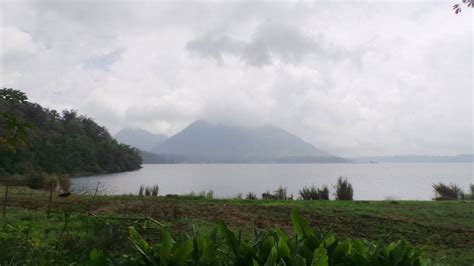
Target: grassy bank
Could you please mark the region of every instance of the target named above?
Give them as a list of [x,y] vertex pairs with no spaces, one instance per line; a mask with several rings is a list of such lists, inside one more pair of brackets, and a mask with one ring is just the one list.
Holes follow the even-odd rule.
[[[27,256],[69,262],[88,259],[91,249],[96,248],[115,255],[132,251],[124,229],[130,224],[141,224],[142,234],[152,242],[157,238],[157,230],[153,228],[153,223],[139,220],[147,216],[170,226],[171,231],[176,235],[192,231],[194,225],[204,230],[208,230],[218,221],[223,220],[233,229],[241,228],[245,234],[250,234],[254,225],[259,228],[272,228],[277,226],[288,232],[292,232],[290,213],[293,208],[299,208],[312,226],[329,227],[341,238],[361,238],[369,240],[388,242],[404,239],[416,246],[424,249],[433,260],[452,265],[472,265],[474,261],[474,203],[465,201],[339,201],[311,201],[237,200],[209,199],[186,197],[166,198],[162,197],[114,196],[82,196],[74,195],[68,198],[53,197],[50,219],[45,216],[48,205],[48,194],[23,188],[15,188],[10,191],[9,204],[6,216],[7,225],[0,229],[0,247],[2,251],[1,260],[9,259],[9,255],[15,256],[12,261],[21,261],[21,256]],[[0,196],[4,188],[0,187]]]

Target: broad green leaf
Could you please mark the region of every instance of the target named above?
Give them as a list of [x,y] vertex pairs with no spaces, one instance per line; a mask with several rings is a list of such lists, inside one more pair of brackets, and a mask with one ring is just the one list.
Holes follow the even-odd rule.
[[175,251],[173,255],[173,260],[172,264],[175,265],[185,265],[186,262],[189,258],[193,251],[193,243],[192,239],[189,238],[178,247]]
[[104,255],[102,251],[98,251],[97,249],[93,249],[90,254],[90,264],[93,266],[103,266],[108,265],[107,261],[107,257]]
[[135,229],[135,228],[131,226],[128,228],[128,232],[130,237],[132,241],[144,251],[147,251],[149,246],[148,244],[140,235]]
[[280,238],[278,244],[278,254],[282,257],[289,259],[291,255],[291,252],[285,240],[286,239]]
[[221,221],[221,222],[218,223],[218,226],[219,230],[226,240],[226,241],[236,257],[238,257],[240,254],[240,247],[238,242],[233,232],[230,231],[225,223]]
[[161,231],[161,241],[159,247],[159,254],[160,260],[162,263],[166,263],[170,260],[171,256],[171,251],[173,247],[173,240],[168,229],[164,228]]
[[312,266],[328,266],[328,257],[327,252],[323,245],[324,244],[321,244],[318,249],[315,250],[313,255]]
[[302,218],[298,210],[294,208],[291,214],[291,217],[294,229],[299,239],[305,238],[311,236],[315,236],[313,229],[309,226],[308,222]]
[[277,258],[278,258],[277,253],[277,251],[275,247],[273,247],[264,265],[267,266],[276,266]]

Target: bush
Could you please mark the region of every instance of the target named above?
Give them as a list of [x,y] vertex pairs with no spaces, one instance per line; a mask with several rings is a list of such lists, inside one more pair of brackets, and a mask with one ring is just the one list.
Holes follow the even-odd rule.
[[267,200],[265,199],[274,200],[289,200],[293,199],[293,196],[288,197],[286,187],[280,186],[279,187],[279,188],[272,193],[271,193],[268,191],[264,193],[262,193],[262,199]]
[[336,200],[353,200],[353,188],[346,178],[340,177],[339,177],[337,181],[336,188],[336,192],[335,197],[336,195]]
[[159,192],[159,187],[158,185],[154,185],[150,187],[148,186],[141,185],[139,189],[138,195],[141,196],[145,195],[146,196],[158,196]]
[[25,181],[28,187],[32,189],[44,189],[49,187],[49,185],[45,177],[42,173],[33,173],[31,174],[30,174],[25,177]]
[[314,186],[310,186],[312,187],[306,187],[302,188],[299,192],[300,196],[303,200],[329,200],[329,190],[327,186],[323,186],[321,189]]
[[[279,228],[264,231],[254,230],[253,237],[249,240],[244,239],[241,234],[231,231],[224,222],[219,222],[214,229],[204,235],[196,230],[191,234],[186,234],[184,238],[173,239],[168,228],[160,228],[161,237],[158,243],[152,244],[143,239],[134,227],[129,227],[129,233],[130,239],[136,251],[136,256],[126,256],[134,259],[128,264],[143,265],[428,265],[429,263],[422,252],[405,241],[393,242],[386,246],[383,242],[373,243],[361,240],[346,240],[340,239],[334,234],[310,227],[308,222],[303,219],[297,210],[293,210],[291,215],[295,236],[288,235]],[[91,254],[91,258],[103,261],[107,259],[103,254]]]
[[327,186],[323,186],[320,190],[318,187],[318,193],[320,197],[321,200],[329,200],[329,190]]
[[433,189],[434,189],[435,197],[436,200],[456,200],[463,197],[462,191],[457,185],[452,183],[449,185],[445,185],[445,184],[440,182],[440,183],[432,185]]
[[250,192],[250,193],[247,194],[245,198],[248,200],[257,200],[257,197],[255,193]]
[[154,196],[158,196],[159,190],[159,186],[157,185],[155,185],[151,187],[151,195]]

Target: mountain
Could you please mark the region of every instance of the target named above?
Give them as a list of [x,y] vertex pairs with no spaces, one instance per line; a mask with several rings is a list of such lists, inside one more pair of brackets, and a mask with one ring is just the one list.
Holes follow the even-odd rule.
[[154,134],[142,129],[125,128],[116,133],[114,137],[118,142],[132,146],[144,151],[151,151],[153,147],[167,139],[166,135]]
[[379,156],[363,157],[353,158],[352,161],[359,163],[420,163],[455,163],[470,162],[474,162],[474,154],[462,154],[464,155],[448,156],[443,156],[421,155],[405,155],[383,156]]
[[152,152],[158,154],[180,159],[180,162],[195,163],[301,163],[324,162],[347,162],[347,160],[333,156],[330,154],[317,149],[312,145],[293,135],[286,131],[276,127],[268,126],[257,128],[248,128],[209,123],[205,121],[200,120],[193,123],[177,134],[158,144],[153,148]]

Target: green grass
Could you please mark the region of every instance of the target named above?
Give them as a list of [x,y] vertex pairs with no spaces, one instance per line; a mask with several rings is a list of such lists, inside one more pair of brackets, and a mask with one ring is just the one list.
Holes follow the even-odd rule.
[[[124,217],[139,218],[147,216],[170,226],[171,231],[176,235],[191,232],[193,224],[207,231],[218,221],[223,220],[233,229],[242,229],[245,234],[250,234],[254,225],[260,228],[273,228],[277,226],[292,234],[290,214],[293,208],[299,208],[302,214],[311,224],[322,228],[329,227],[341,238],[361,238],[374,241],[390,242],[403,239],[425,250],[435,261],[444,258],[443,263],[453,265],[472,265],[474,261],[474,203],[467,201],[296,201],[217,199],[182,197],[167,198],[162,197],[114,196],[97,196],[94,201],[91,196],[74,195],[68,198],[53,197],[51,208],[53,213],[51,218],[46,218],[46,210],[48,203],[48,193],[19,188],[10,189],[9,206],[7,210],[7,223],[12,229],[0,228],[0,246],[26,245],[30,251],[21,246],[16,249],[35,253],[35,248],[45,256],[51,251],[52,258],[62,258],[67,262],[87,259],[92,248],[99,248],[116,255],[128,252],[131,248],[123,229],[134,220],[98,218],[88,215],[88,212],[101,217]],[[156,230],[143,228],[144,237],[152,242],[156,237]],[[69,214],[67,230],[64,232],[65,211]],[[14,234],[25,237],[21,239],[12,240]],[[3,198],[3,188],[0,187],[0,194]],[[126,239],[119,242],[113,239]],[[30,235],[23,233],[29,230]],[[0,256],[6,256],[4,251]]]

